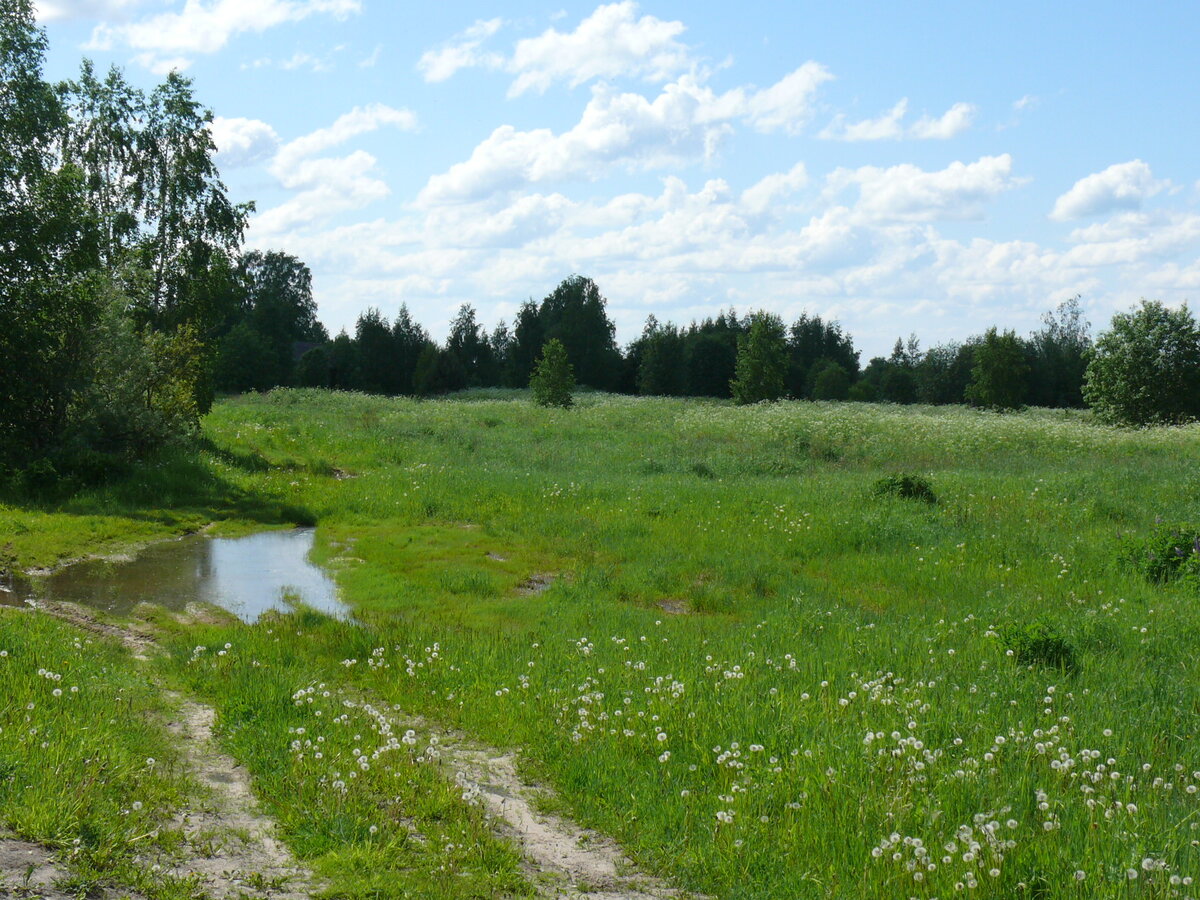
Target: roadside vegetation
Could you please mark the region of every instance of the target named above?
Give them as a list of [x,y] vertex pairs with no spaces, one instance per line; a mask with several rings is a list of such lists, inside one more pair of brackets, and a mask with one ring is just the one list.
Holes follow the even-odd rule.
[[[1191,674],[1200,623],[1194,577],[1155,577],[1154,555],[1169,543],[1193,572],[1186,523],[1200,521],[1196,426],[1127,431],[1093,423],[1084,413],[1032,410],[1008,416],[959,408],[797,403],[747,405],[577,393],[573,409],[536,407],[523,392],[475,392],[432,403],[313,391],[278,391],[219,402],[204,422],[208,447],[197,462],[213,492],[193,505],[236,528],[287,523],[289,510],[318,523],[318,557],[333,571],[356,624],[302,612],[253,625],[185,625],[162,613],[149,617],[168,653],[151,663],[158,677],[214,705],[223,746],[245,765],[293,851],[331,884],[331,896],[405,896],[458,884],[464,897],[527,891],[515,859],[437,758],[436,732],[454,728],[494,746],[518,748],[525,775],[554,787],[561,808],[618,840],[640,867],[716,897],[918,896],[1191,897],[1200,868],[1200,762],[1194,752],[1200,689]],[[0,534],[15,567],[47,563],[42,547],[94,548],[73,517],[52,504],[4,508]],[[115,483],[86,502],[109,510],[109,542],[146,539],[143,515],[166,488],[124,494]],[[16,612],[0,619],[14,629],[37,619]],[[188,523],[147,516],[164,533]]]

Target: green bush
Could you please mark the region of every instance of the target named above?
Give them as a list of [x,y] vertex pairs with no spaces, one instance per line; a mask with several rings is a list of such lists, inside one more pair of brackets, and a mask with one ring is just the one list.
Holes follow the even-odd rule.
[[908,474],[892,474],[878,479],[872,486],[872,496],[879,498],[893,496],[905,499],[913,499],[932,504],[937,503],[937,498],[928,480],[921,476]]
[[1121,553],[1121,561],[1131,566],[1149,581],[1160,584],[1181,579],[1195,580],[1200,585],[1200,526],[1187,523],[1159,523],[1148,538],[1127,541]]
[[1054,625],[1044,622],[1034,622],[1022,625],[1011,624],[1001,629],[1001,637],[1006,649],[1018,665],[1051,668],[1070,674],[1079,670],[1073,646],[1058,630]]
[[573,392],[575,385],[573,367],[569,361],[564,345],[557,339],[551,339],[544,345],[542,356],[538,362],[530,379],[530,385],[534,400],[540,406],[568,408],[573,405]]

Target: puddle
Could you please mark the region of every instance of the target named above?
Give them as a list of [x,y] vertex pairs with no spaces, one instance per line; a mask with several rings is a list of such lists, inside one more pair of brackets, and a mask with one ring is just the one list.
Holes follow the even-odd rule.
[[74,564],[48,576],[0,582],[0,604],[21,605],[29,598],[75,603],[121,615],[127,614],[139,603],[152,603],[181,613],[190,602],[208,603],[228,610],[250,623],[268,610],[289,610],[285,595],[298,597],[304,604],[340,618],[349,612],[339,600],[333,580],[307,558],[315,540],[312,528],[261,533],[239,538],[214,538],[201,535],[155,544],[143,550],[129,563],[96,560]]

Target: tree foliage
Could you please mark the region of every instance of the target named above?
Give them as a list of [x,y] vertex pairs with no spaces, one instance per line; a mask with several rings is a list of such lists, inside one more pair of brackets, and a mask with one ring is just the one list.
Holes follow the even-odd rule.
[[1083,396],[1101,419],[1112,423],[1138,426],[1183,423],[1200,417],[1200,330],[1187,305],[1173,311],[1157,301],[1143,301],[1134,310],[1114,316],[1109,330],[1100,336],[1086,371]]
[[994,327],[987,330],[983,339],[975,349],[971,380],[966,391],[966,399],[973,405],[999,410],[1016,409],[1022,405],[1026,394],[1029,369],[1020,339],[1011,330],[1000,333]]
[[783,322],[776,314],[759,312],[751,315],[749,329],[746,335],[740,340],[734,379],[731,384],[732,396],[738,404],[745,404],[776,400],[785,395],[788,366],[787,344]]
[[541,406],[567,408],[573,406],[573,393],[575,386],[574,372],[565,347],[558,338],[551,338],[544,346],[541,357],[530,380],[530,386],[534,401]]

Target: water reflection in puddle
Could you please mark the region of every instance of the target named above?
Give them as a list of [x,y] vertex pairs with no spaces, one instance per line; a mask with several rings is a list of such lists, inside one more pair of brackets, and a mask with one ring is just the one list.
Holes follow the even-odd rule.
[[69,566],[47,577],[8,581],[0,591],[0,603],[21,604],[28,598],[77,603],[124,616],[143,601],[180,612],[191,602],[207,603],[227,609],[251,623],[269,609],[288,610],[285,596],[297,598],[306,605],[340,618],[348,613],[337,597],[336,586],[326,573],[307,559],[315,538],[312,528],[261,533],[232,539],[197,536],[151,545],[130,562],[89,561]]

